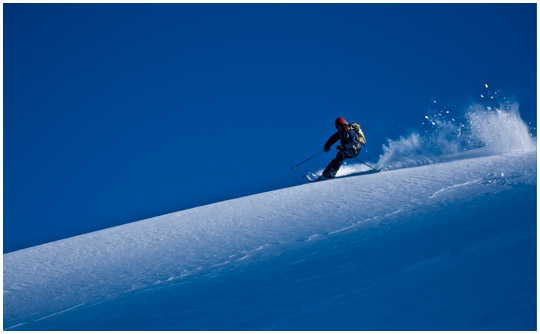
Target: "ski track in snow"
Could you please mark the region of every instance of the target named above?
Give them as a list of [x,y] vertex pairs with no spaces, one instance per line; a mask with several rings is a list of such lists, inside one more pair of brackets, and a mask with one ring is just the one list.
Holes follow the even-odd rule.
[[[531,151],[460,160],[433,165],[402,169],[293,187],[203,206],[42,245],[4,255],[4,329],[15,329],[63,314],[86,305],[95,305],[134,291],[142,291],[172,284],[186,284],[201,277],[210,277],[277,256],[288,250],[319,242],[343,233],[353,233],[360,229],[375,229],[391,217],[417,215],[432,207],[461,198],[499,192],[514,186],[536,184],[536,151]],[[377,237],[375,233],[366,237]]]

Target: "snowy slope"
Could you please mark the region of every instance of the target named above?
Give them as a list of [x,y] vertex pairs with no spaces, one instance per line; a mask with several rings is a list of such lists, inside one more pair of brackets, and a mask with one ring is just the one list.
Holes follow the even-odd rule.
[[[535,329],[536,295],[536,151],[463,160],[299,186],[200,207],[39,246],[4,255],[4,329],[384,329],[495,329]],[[251,296],[241,287],[247,283]]]
[[[199,207],[30,248],[4,255],[4,329],[21,330],[339,330],[536,330],[536,144],[530,137],[528,142],[499,151],[485,148],[438,158],[439,163],[429,156],[429,165],[389,170],[380,173],[302,185]],[[390,167],[397,150],[400,140],[389,144],[382,159]],[[345,166],[342,173],[358,170],[360,166]],[[412,165],[427,157],[423,153],[415,158]]]

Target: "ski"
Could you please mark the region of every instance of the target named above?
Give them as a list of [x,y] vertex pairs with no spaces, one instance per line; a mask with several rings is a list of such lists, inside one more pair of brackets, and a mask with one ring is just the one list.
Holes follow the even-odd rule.
[[[380,169],[373,169],[371,170],[353,173],[345,175],[337,176],[333,179],[345,178],[348,177],[365,175],[377,173],[381,171]],[[318,175],[307,170],[307,174],[303,176],[310,182],[315,182],[327,180],[331,180],[331,179],[321,176]]]
[[308,170],[306,175],[303,176],[310,182],[315,182],[319,181],[322,176],[319,176],[309,171]]

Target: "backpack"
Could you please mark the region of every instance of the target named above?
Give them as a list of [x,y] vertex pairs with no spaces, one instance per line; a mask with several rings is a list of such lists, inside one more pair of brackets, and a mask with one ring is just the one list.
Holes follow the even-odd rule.
[[348,125],[355,131],[358,136],[359,141],[361,146],[365,146],[366,142],[366,139],[363,132],[362,131],[359,124],[355,123],[352,123]]

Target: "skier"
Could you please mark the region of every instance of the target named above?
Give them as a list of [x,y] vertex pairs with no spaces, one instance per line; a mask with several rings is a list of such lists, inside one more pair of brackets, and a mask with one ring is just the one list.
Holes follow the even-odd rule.
[[330,137],[324,146],[324,151],[328,152],[331,146],[341,138],[341,146],[337,146],[338,150],[336,158],[332,160],[323,172],[323,177],[331,179],[335,177],[337,172],[345,159],[354,158],[359,154],[362,146],[358,135],[349,125],[343,117],[338,117],[335,121],[335,125],[337,132]]

